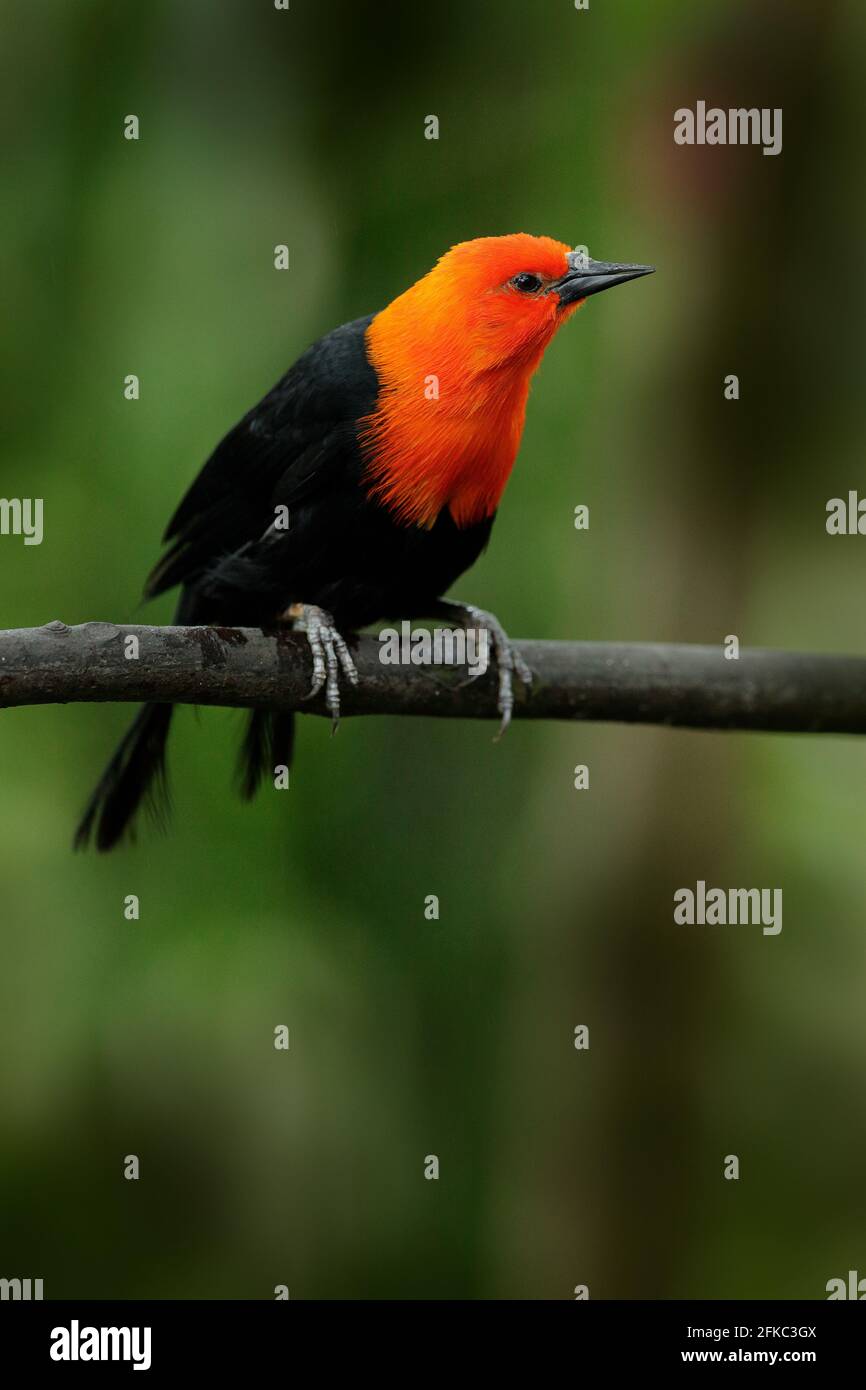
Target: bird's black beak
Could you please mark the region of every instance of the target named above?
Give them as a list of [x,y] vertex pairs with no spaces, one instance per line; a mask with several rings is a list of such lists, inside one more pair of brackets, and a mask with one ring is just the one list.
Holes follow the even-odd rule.
[[633,279],[653,272],[655,267],[645,265],[612,263],[593,260],[579,252],[572,252],[568,254],[569,271],[550,288],[559,296],[560,308]]

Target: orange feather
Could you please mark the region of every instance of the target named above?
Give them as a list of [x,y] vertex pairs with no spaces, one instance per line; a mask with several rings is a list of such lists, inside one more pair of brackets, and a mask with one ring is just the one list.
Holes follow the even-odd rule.
[[433,269],[374,318],[367,331],[367,352],[381,382],[376,410],[360,422],[360,438],[366,461],[366,488],[404,524],[430,527],[446,506],[459,527],[471,526],[496,511],[520,445],[530,381],[554,332],[578,305],[559,307],[556,295],[523,295],[509,284],[514,275],[529,271],[549,282],[566,274],[569,246],[545,237],[517,234],[459,243],[442,257]]

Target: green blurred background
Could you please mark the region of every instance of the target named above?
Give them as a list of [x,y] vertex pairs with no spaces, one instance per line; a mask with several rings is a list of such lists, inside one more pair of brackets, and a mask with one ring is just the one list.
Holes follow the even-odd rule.
[[[284,1282],[294,1297],[570,1298],[580,1282],[596,1297],[823,1297],[827,1279],[866,1267],[866,939],[862,740],[517,723],[498,747],[486,725],[370,718],[347,721],[333,741],[323,720],[302,720],[292,788],[244,809],[229,790],[240,713],[181,710],[171,743],[175,820],[110,858],[71,855],[69,838],[87,792],[130,716],[128,707],[73,706],[11,710],[0,716],[1,1276],[44,1277],[46,1297],[268,1297]],[[257,0],[3,0],[0,70],[3,152],[0,258],[1,495],[45,498],[43,546],[0,538],[2,627],[94,619],[169,621],[172,603],[137,607],[167,516],[218,438],[321,332],[388,302],[456,240],[523,229],[587,245],[594,256],[655,263],[656,276],[589,303],[551,348],[533,390],[523,448],[487,554],[455,592],[496,612],[514,636],[716,642],[863,653],[864,540],[825,535],[825,502],[862,483],[863,9],[854,3],[595,0],[584,14],[569,0],[358,4],[351,0]],[[674,927],[673,891],[696,882],[784,888],[784,929]],[[672,112],[697,102],[784,108],[784,149],[676,147]],[[291,271],[273,270],[273,246],[290,245]],[[722,1179],[726,1154],[740,1155],[740,1182]],[[575,764],[590,765],[590,791],[573,790]],[[573,508],[590,505],[590,531],[573,531]],[[140,375],[141,400],[124,401],[123,378]],[[728,372],[740,375],[741,400],[722,398]],[[124,921],[123,899],[140,896],[141,921]],[[121,1176],[127,1153],[142,1161],[137,1184]],[[126,114],[140,116],[140,141],[122,138]],[[288,1054],[272,1047],[278,1023],[292,1030]],[[437,1154],[442,1176],[424,1181],[424,1155]],[[590,1026],[589,1052],[572,1047],[578,1023]],[[439,922],[423,917],[429,893],[441,898]],[[424,139],[426,115],[440,117],[440,140]]]

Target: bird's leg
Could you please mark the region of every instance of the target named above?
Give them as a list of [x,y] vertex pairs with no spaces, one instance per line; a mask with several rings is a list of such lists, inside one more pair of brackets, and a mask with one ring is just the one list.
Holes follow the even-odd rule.
[[437,612],[445,616],[451,614],[466,627],[474,625],[487,631],[493,646],[497,664],[499,685],[497,705],[501,718],[500,727],[495,737],[496,742],[503,735],[511,720],[514,704],[513,681],[515,674],[527,688],[531,686],[533,678],[530,668],[511,642],[499,621],[494,615],[473,605],[469,605],[458,602],[442,601],[437,605]]
[[316,695],[324,684],[326,706],[332,717],[332,732],[336,732],[340,717],[339,673],[340,669],[352,685],[358,685],[359,676],[345,640],[336,628],[331,614],[316,605],[295,602],[280,615],[282,621],[291,622],[295,630],[305,633],[311,654],[313,667],[313,682],[307,700]]

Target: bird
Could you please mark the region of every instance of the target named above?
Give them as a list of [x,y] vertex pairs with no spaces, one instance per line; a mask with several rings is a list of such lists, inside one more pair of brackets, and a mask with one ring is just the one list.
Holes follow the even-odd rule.
[[[310,697],[321,690],[335,726],[339,720],[341,685],[359,683],[349,643],[358,630],[387,618],[444,617],[486,630],[497,662],[500,734],[512,718],[515,678],[529,687],[533,676],[493,613],[443,597],[484,550],[520,445],[531,379],[555,333],[590,296],[652,272],[653,266],[602,261],[551,237],[516,233],[460,241],[445,252],[428,272],[378,312],[341,325],[315,342],[219,442],[177,507],[162,538],[166,548],[144,584],[145,599],[180,586],[175,622],[182,625],[257,626],[269,631],[287,624],[305,634],[313,666]],[[168,801],[166,748],[173,706],[150,702],[140,709],[91,795],[75,835],[75,846],[110,850],[134,831],[137,811],[146,800],[159,815]],[[267,770],[292,763],[294,715],[259,708],[251,712],[239,756],[240,793],[251,799]]]

